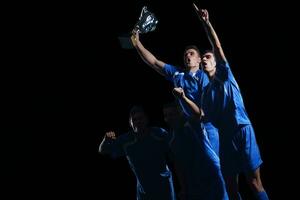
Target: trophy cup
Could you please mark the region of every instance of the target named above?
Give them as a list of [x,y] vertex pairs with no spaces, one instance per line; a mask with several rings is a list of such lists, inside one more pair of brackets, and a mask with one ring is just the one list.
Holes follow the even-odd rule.
[[134,30],[139,32],[140,33],[147,33],[155,30],[157,25],[158,21],[154,14],[148,11],[146,6],[145,5],[142,9],[139,19],[135,26]]
[[[140,16],[137,23],[135,25],[133,31],[137,31],[142,34],[143,34],[154,31],[158,22],[158,21],[154,14],[149,11],[148,10],[146,6],[145,5],[142,9]],[[121,43],[122,48],[127,49],[132,49],[133,47],[130,40],[131,32],[130,34],[125,36],[119,37],[120,45]]]

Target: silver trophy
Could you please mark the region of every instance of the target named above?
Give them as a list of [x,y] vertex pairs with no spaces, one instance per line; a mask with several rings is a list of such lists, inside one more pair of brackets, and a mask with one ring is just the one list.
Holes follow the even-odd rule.
[[[133,30],[136,31],[137,31],[142,34],[150,32],[155,30],[157,25],[158,21],[154,14],[149,11],[148,11],[146,6],[145,5],[142,9],[140,16],[137,23],[135,25]],[[119,36],[119,40],[122,48],[127,49],[132,49],[133,47],[130,39],[131,33],[123,36]]]
[[149,11],[148,11],[146,6],[145,5],[142,9],[139,19],[135,26],[134,30],[139,31],[139,33],[147,33],[155,30],[157,25],[158,21],[154,14]]

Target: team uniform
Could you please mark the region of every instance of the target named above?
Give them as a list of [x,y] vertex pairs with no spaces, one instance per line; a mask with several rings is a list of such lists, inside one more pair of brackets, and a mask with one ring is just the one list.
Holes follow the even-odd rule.
[[182,126],[172,130],[170,130],[169,141],[171,151],[171,155],[180,185],[181,191],[179,197],[183,200],[228,200],[228,198],[224,182],[221,171],[219,158],[212,148],[205,131],[198,122],[194,122],[189,121]]
[[167,132],[160,128],[152,127],[149,134],[140,139],[135,134],[131,132],[121,135],[115,140],[105,140],[101,146],[104,153],[109,153],[112,157],[125,156],[126,157],[131,168],[135,175],[137,183],[137,200],[150,200],[154,199],[161,200],[175,200],[175,195],[173,185],[172,174],[167,165],[166,158],[169,152],[169,148],[167,140]]
[[[194,73],[184,71],[174,66],[169,64],[164,64],[163,71],[167,80],[171,81],[175,87],[179,87],[183,88],[186,96],[200,107],[201,107],[201,99],[204,88],[208,85],[209,81],[208,77],[202,70],[198,70]],[[218,129],[212,125],[209,119],[205,117],[205,121],[203,123],[206,130],[210,142],[215,152],[219,155],[219,140]],[[183,110],[185,115],[188,117],[192,114],[188,107],[184,102],[180,100],[180,104]]]
[[245,109],[240,90],[236,81],[227,62],[217,63],[216,75],[205,88],[202,94],[202,107],[206,116],[210,119],[213,125],[218,128],[220,140],[220,156],[223,175],[234,175],[243,171],[246,172],[250,170],[252,171],[258,168],[262,163],[262,162],[254,131]]

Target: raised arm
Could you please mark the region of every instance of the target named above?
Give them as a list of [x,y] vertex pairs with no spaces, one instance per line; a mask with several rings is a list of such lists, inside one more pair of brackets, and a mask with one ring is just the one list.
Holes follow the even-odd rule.
[[113,143],[116,139],[116,135],[115,132],[111,131],[106,133],[105,134],[105,135],[99,147],[99,153],[104,154],[111,154],[113,151]]
[[221,44],[217,35],[214,29],[209,20],[209,15],[207,10],[205,9],[198,9],[198,8],[194,3],[193,5],[195,10],[200,20],[201,20],[208,37],[213,49],[212,49],[218,61],[222,61],[227,62],[226,58],[223,51]]
[[180,99],[185,102],[185,104],[189,107],[192,112],[192,115],[197,119],[202,119],[204,117],[204,113],[202,109],[197,106],[194,102],[187,97],[185,95],[184,90],[180,87],[176,87],[178,88],[174,88],[172,92],[173,92],[174,96],[179,99]]
[[165,64],[165,63],[157,59],[150,51],[146,49],[140,41],[139,38],[139,32],[137,31],[133,31],[131,38],[132,43],[143,60],[144,62],[152,68],[159,73],[164,76],[163,68]]

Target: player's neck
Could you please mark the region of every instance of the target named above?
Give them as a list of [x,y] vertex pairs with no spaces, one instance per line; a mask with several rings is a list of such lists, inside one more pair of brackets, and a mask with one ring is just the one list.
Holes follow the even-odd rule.
[[193,67],[192,67],[187,70],[191,73],[194,73],[199,70],[199,67],[197,66]]
[[215,73],[213,72],[208,72],[208,76],[210,80],[214,79],[215,75]]
[[139,138],[143,138],[144,136],[148,135],[149,131],[150,131],[148,127],[144,127],[146,128],[143,128],[139,130],[138,129],[137,135]]
[[213,70],[212,70],[208,72],[207,73],[208,76],[210,80],[214,79],[216,75],[216,69],[215,69]]

